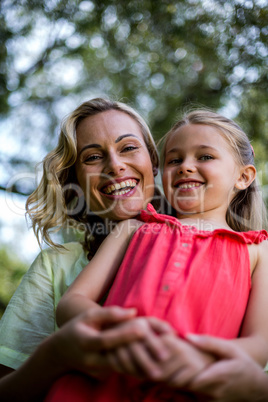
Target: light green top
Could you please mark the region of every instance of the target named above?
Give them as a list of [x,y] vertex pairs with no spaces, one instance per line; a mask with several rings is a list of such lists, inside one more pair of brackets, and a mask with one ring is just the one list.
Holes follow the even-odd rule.
[[69,243],[64,245],[67,249],[59,252],[51,249],[42,251],[37,257],[23,278],[21,283],[14,294],[0,322],[0,364],[16,369],[29,357],[40,343],[49,335],[57,329],[55,318],[55,313],[56,307],[61,297],[70,285],[88,262],[86,255],[80,243]]

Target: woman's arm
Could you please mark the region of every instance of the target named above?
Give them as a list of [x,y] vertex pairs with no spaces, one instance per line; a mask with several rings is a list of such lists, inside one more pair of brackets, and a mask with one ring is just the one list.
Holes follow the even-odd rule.
[[263,402],[268,400],[268,376],[258,364],[245,353],[245,351],[238,346],[227,340],[206,336],[193,335],[188,338],[193,345],[205,352],[211,353],[217,357],[217,361],[199,374],[196,377],[191,384],[191,390],[205,395],[213,400],[236,401],[243,401],[248,402],[255,401]]
[[63,296],[60,301],[57,307],[56,316],[57,324],[60,326],[79,314],[94,306],[97,307],[96,301],[100,300],[108,289],[122,261],[133,233],[143,224],[135,219],[131,219],[119,223],[104,241],[91,261],[82,271]]
[[[154,344],[154,348],[159,348],[158,337],[155,333],[164,333],[172,331],[168,324],[155,318],[133,318],[133,310],[116,307],[92,308],[92,309],[70,321],[40,344],[28,360],[16,372],[4,367],[1,371],[2,377],[0,381],[0,400],[4,402],[29,401],[40,401],[57,378],[70,370],[79,370],[90,375],[95,374],[104,375],[112,370],[110,363],[105,352],[111,350],[129,342],[141,340]],[[105,330],[108,324],[113,327]]]

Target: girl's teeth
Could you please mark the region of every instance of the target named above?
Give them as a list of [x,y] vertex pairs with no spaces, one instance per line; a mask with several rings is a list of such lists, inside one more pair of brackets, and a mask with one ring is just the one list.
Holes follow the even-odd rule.
[[200,185],[200,183],[192,183],[190,184],[182,184],[178,186],[179,188],[186,189],[195,187],[199,187]]

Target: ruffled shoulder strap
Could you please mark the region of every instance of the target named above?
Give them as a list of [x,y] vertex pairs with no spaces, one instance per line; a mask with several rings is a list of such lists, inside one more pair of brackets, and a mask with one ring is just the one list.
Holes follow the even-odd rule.
[[[254,231],[242,232],[238,232],[230,230],[223,228],[216,229],[213,231],[209,231],[199,230],[193,227],[191,227],[192,232],[201,237],[220,236],[224,235],[241,241],[247,244],[258,244],[268,239],[268,234],[266,230]],[[178,228],[182,229],[183,227],[181,223],[177,218],[167,215],[162,214],[158,214],[152,205],[148,203],[147,209],[140,212],[140,220],[146,223],[165,223],[169,225],[178,227]]]
[[268,234],[266,230],[255,231],[241,232],[234,232],[226,230],[228,232],[230,237],[238,237],[247,244],[259,244],[268,239]]
[[146,223],[153,223],[151,222],[159,223],[163,223],[172,224],[177,226],[181,225],[177,218],[167,215],[157,213],[153,206],[149,203],[146,210],[141,210],[140,215],[140,220]]

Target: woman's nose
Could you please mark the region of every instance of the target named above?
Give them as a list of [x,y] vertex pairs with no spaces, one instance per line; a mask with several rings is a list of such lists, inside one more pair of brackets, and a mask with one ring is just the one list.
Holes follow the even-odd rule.
[[117,155],[109,155],[107,158],[106,164],[104,168],[104,173],[108,175],[117,175],[121,173],[125,170],[125,165],[121,158]]

